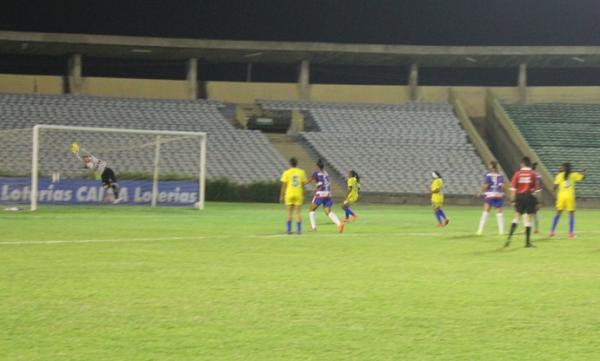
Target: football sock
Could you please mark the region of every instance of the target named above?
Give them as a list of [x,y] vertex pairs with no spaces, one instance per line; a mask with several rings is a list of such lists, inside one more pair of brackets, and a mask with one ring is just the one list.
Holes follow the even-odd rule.
[[297,222],[297,233],[300,234],[301,232],[302,227],[301,226],[302,223],[301,222]]
[[348,207],[346,209],[346,218],[348,218],[349,216],[353,216],[356,214],[350,209],[352,208]]
[[509,233],[509,239],[511,238],[514,233],[516,229],[518,224],[517,221],[512,220],[514,221],[511,223],[511,227]]
[[309,212],[309,218],[312,230],[316,230],[316,216],[314,211],[310,211],[312,212]]
[[442,220],[447,219],[447,218],[444,212],[440,207],[439,210],[438,210],[442,219]]
[[531,215],[529,214],[525,214],[524,216],[523,214],[524,220],[525,231],[526,239],[526,245],[528,245],[530,244],[531,226],[532,226],[531,221]]
[[482,233],[489,216],[489,212],[485,211],[483,211],[480,219],[478,231],[480,233]]
[[503,213],[497,213],[496,216],[497,217],[498,229],[499,234],[504,234],[504,218]]
[[287,229],[287,233],[290,234],[291,234],[292,230],[291,232],[292,221],[287,221],[286,223]]
[[574,231],[575,222],[575,218],[573,213],[570,213],[569,216],[569,233],[573,233]]
[[554,217],[552,225],[551,231],[554,232],[556,228],[560,218],[560,215],[558,214],[557,213]]
[[333,222],[334,223],[338,226],[342,223],[340,221],[334,212],[329,212],[328,216]]
[[435,210],[434,214],[436,218],[438,223],[441,224],[442,222],[441,215],[440,217],[439,210]]
[[115,184],[112,185],[114,195],[116,200],[117,199],[119,198],[119,189],[117,185]]

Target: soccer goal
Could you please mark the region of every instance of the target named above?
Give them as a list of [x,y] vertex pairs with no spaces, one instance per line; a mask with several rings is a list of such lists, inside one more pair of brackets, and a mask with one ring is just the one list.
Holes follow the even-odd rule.
[[[18,131],[2,136],[8,143],[15,142],[15,147],[10,148],[8,166],[3,167],[0,160],[0,169],[6,168],[1,176],[0,201],[16,203],[27,200],[32,211],[38,209],[40,204],[121,204],[159,206],[187,206],[203,209],[205,196],[206,150],[207,135],[203,132],[107,128],[40,124],[28,129],[30,149],[24,157],[22,148],[16,146],[24,141],[19,139]],[[29,158],[30,172],[23,169],[24,160]],[[25,185],[30,178],[29,187]]]

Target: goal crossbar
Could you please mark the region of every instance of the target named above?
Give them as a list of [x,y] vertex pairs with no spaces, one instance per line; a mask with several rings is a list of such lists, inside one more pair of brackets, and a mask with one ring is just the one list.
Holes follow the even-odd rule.
[[38,124],[33,127],[34,132],[38,129],[43,128],[43,129],[66,130],[93,132],[123,133],[130,133],[152,135],[166,135],[187,136],[191,136],[206,137],[206,133],[202,132],[181,131],[145,130],[138,129],[120,128],[85,127],[74,126],[52,125]]
[[207,132],[180,131],[133,129],[110,128],[94,127],[87,127],[56,125],[36,124],[32,130],[32,163],[31,186],[31,211],[37,210],[38,206],[39,170],[39,138],[41,129],[87,132],[119,133],[124,134],[151,135],[157,136],[154,164],[153,189],[152,206],[156,206],[156,198],[158,187],[158,172],[160,152],[160,136],[174,136],[197,137],[200,141],[199,172],[199,192],[197,206],[198,209],[203,209],[205,200],[206,151]]

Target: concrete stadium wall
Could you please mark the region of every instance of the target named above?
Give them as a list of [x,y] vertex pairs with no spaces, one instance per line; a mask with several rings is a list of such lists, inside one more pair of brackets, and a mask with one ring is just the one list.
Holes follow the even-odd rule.
[[[410,100],[410,87],[403,85],[388,86],[384,85],[350,85],[328,84],[313,84],[309,86],[310,101],[337,102],[374,103],[387,104],[402,103]],[[245,82],[229,82],[211,81],[206,83],[207,95],[209,99],[245,104],[253,103],[258,99],[281,100],[301,100],[298,84],[294,83],[267,83]],[[484,87],[474,87],[420,86],[418,90],[418,100],[429,102],[448,102],[451,88],[460,99],[470,117],[485,117],[485,95],[488,88]],[[494,92],[506,102],[516,102],[518,94],[517,87],[493,87]]]
[[[314,84],[309,86],[309,97],[311,101],[334,102],[381,103],[385,104],[406,102],[409,98],[407,86],[354,85],[318,84]],[[258,99],[281,100],[301,100],[298,84],[294,83],[267,83],[245,82],[211,82],[206,82],[207,98],[214,100],[246,104],[253,103]]]
[[347,85],[325,84],[312,84],[309,92],[311,101],[336,102],[376,103],[383,104],[403,103],[409,101],[409,86],[403,86],[369,85]]
[[9,74],[0,74],[0,92],[15,93],[51,94],[63,94],[63,77],[57,76],[31,75]]
[[281,100],[300,100],[300,95],[297,83],[268,83],[246,82],[224,82],[210,81],[206,83],[207,99],[242,104],[248,104],[253,103],[258,99]]
[[[123,78],[83,77],[81,88],[82,94],[98,96],[160,98],[174,99],[189,99],[189,84],[184,80],[140,79]],[[401,103],[410,100],[410,87],[406,85],[352,85],[330,84],[311,84],[309,88],[309,97],[312,101],[378,103]],[[287,100],[300,100],[300,90],[297,83],[226,82],[209,80],[206,84],[206,95],[210,99],[243,104],[253,103],[258,99]],[[450,88],[460,99],[469,117],[481,118],[486,116],[485,96],[487,90],[492,90],[496,97],[506,103],[514,103],[518,101],[518,87],[436,86],[419,86],[418,91],[418,100],[430,102],[448,102]],[[600,86],[534,87],[527,87],[527,98],[529,103],[546,102],[593,103],[600,103]],[[0,92],[51,94],[61,94],[64,90],[65,77],[57,76],[6,74],[0,74]]]
[[[311,84],[309,88],[309,97],[310,101],[388,104],[402,103],[410,100],[410,87],[402,85],[363,85],[329,84]],[[207,97],[211,99],[235,103],[253,103],[258,99],[281,100],[301,100],[298,84],[294,83],[266,83],[244,82],[224,82],[212,81],[206,83],[207,91]],[[449,87],[419,87],[419,100],[431,102],[448,102]],[[483,108],[484,95],[481,96],[481,107]],[[485,89],[481,87],[481,93],[485,95]]]
[[[527,87],[527,94],[528,102],[533,103],[555,102],[574,103],[600,103],[600,86],[573,86],[571,87]],[[497,95],[503,100],[504,100],[501,96]]]
[[188,92],[188,83],[183,80],[169,80],[118,78],[90,77],[84,77],[82,80],[82,86],[81,90],[82,94],[94,96],[127,97],[155,98],[174,99],[189,99]]
[[456,95],[461,101],[468,115],[472,118],[482,118],[486,116],[486,108],[485,104],[486,100],[486,90],[491,89],[498,96],[502,98],[504,101],[513,103],[517,101],[518,97],[518,91],[516,87],[482,87],[462,86],[460,87],[452,87],[452,89]]
[[[371,85],[311,84],[309,88],[310,101],[373,103],[385,103],[389,104],[407,102],[410,98],[410,87],[402,85],[393,86]],[[237,82],[207,82],[207,95],[209,99],[238,103],[253,103],[257,99],[284,100],[300,100],[300,92],[296,83],[259,83]],[[491,90],[504,103],[515,103],[519,101],[518,87],[493,87],[459,86],[454,87],[440,86],[419,86],[418,91],[418,100],[429,102],[448,102],[450,89],[460,98],[465,110],[470,117],[481,118],[486,117],[486,109],[485,102],[487,90]],[[592,86],[575,86],[571,87],[527,87],[527,100],[532,103],[555,102],[584,103],[600,103],[600,87]]]

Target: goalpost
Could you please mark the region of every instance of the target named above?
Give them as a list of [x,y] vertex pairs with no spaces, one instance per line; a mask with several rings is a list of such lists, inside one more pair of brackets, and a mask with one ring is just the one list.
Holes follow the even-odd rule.
[[[161,178],[161,166],[165,166],[173,173],[184,171],[189,179],[197,179],[198,193],[194,206],[199,209],[204,209],[205,197],[206,151],[207,134],[203,132],[127,129],[37,124],[33,127],[32,142],[30,210],[34,211],[38,208],[40,192],[40,162],[48,163],[55,167],[64,168],[55,160],[70,156],[68,150],[72,142],[80,142],[85,153],[93,155],[102,160],[108,160],[108,167],[114,167],[118,182],[122,181],[118,174],[126,168],[118,162],[130,164],[129,174],[136,172],[150,176],[152,184],[150,205],[155,208],[159,202],[159,182]],[[60,179],[62,169],[52,170],[53,178]],[[79,172],[81,172],[81,160],[67,159],[73,163],[79,163]],[[55,135],[42,140],[43,135],[48,133]],[[169,163],[176,163],[181,168],[175,168]],[[46,175],[51,170],[45,169]]]

